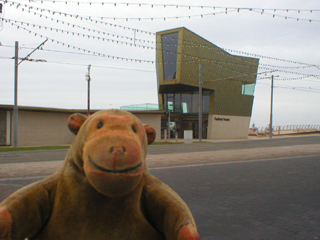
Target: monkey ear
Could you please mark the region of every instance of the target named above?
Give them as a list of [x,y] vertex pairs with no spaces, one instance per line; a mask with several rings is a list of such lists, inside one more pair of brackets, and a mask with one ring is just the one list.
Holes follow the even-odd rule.
[[156,133],[155,129],[151,126],[149,125],[145,125],[144,123],[143,127],[144,126],[147,136],[148,142],[149,145],[154,142],[154,141],[156,137]]
[[77,135],[78,132],[83,123],[85,122],[88,117],[85,115],[78,113],[76,113],[69,116],[68,121],[68,127],[70,131],[76,135]]

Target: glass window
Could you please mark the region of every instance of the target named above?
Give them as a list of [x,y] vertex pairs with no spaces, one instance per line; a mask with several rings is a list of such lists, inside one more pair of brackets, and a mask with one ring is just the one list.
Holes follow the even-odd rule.
[[[165,94],[164,92],[163,96],[164,104],[166,108],[171,110],[171,112],[184,113],[198,113],[199,111],[199,96],[198,92],[190,92],[186,93],[177,93],[173,94],[169,93]],[[204,91],[203,94],[203,110],[204,114],[209,112],[210,98],[210,91]]]
[[175,110],[173,111],[177,112],[181,112],[181,107],[180,106],[181,102],[180,95],[181,97],[180,93],[176,93],[175,96]]
[[163,104],[166,105],[167,101],[167,94],[165,93],[163,93]]
[[242,86],[242,94],[245,95],[249,95],[253,96],[254,95],[255,85],[256,84],[245,84],[243,85]]
[[168,108],[172,113],[174,110],[174,94],[169,94],[168,92],[167,97],[167,104]]
[[210,98],[210,95],[204,95],[203,98],[203,112],[205,113],[209,113]]
[[163,56],[164,76],[164,80],[171,80],[176,79],[177,56],[178,52],[178,40],[179,34],[180,33],[176,32],[174,33],[162,35],[162,52]]
[[172,112],[173,112],[174,108],[173,102],[172,101],[168,101],[167,105],[169,110]]
[[188,106],[186,102],[182,102],[181,105],[182,114],[183,113],[188,113],[189,111],[188,110]]
[[193,96],[192,107],[192,112],[197,113],[199,112],[199,92],[194,92]]
[[192,95],[191,93],[182,93],[181,96],[181,101],[182,113],[189,113],[191,111]]

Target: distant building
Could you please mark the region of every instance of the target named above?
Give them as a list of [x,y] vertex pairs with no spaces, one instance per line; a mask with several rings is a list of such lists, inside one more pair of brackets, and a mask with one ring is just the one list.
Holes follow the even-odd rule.
[[[159,99],[159,104],[164,110],[171,111],[170,121],[171,131],[171,138],[177,133],[182,138],[184,130],[193,130],[193,138],[198,138],[199,102],[199,69],[201,65],[201,69],[203,112],[203,129],[202,127],[203,138],[247,138],[252,110],[257,71],[259,59],[232,55],[185,28],[178,28],[165,31],[157,32],[156,36],[157,40],[157,50],[156,54],[157,62],[157,75]],[[161,126],[162,132],[167,128],[168,116],[162,115]]]
[[[74,113],[88,114],[86,109],[63,109],[19,106],[18,131],[18,146],[34,146],[57,145],[71,144],[74,138],[74,134],[69,131],[67,121],[69,116]],[[0,146],[8,146],[13,145],[13,105],[0,105]],[[139,118],[142,123],[152,125],[158,134],[160,132],[161,113],[164,111],[134,111],[134,115]],[[156,137],[156,141],[160,141],[160,133]],[[92,114],[98,110],[92,110]]]

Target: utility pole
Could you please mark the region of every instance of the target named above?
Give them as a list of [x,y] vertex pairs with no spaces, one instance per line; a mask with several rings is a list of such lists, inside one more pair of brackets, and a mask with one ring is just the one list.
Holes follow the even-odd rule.
[[271,97],[270,112],[270,116],[269,131],[269,137],[272,138],[273,132],[273,125],[272,127],[273,121],[272,123],[273,119],[273,87],[274,79],[274,75],[272,75],[271,78]]
[[18,62],[19,56],[18,57],[19,51],[19,43],[17,40],[15,43],[15,55],[14,60],[15,58],[14,65],[14,106],[13,133],[13,142],[14,148],[17,148],[18,144],[18,133],[17,129],[18,125],[18,64],[19,66]]
[[269,129],[270,133],[269,137],[272,138],[273,134],[273,97],[274,81],[274,77],[279,77],[278,75],[276,76],[272,75],[271,78],[271,96],[270,111],[270,120]]
[[273,97],[274,81],[274,77],[279,77],[279,75],[276,76],[272,75],[271,78],[271,96],[270,111],[270,122],[269,126],[270,136],[268,137],[272,138],[273,134],[273,130],[272,132],[273,128]]
[[202,117],[203,113],[202,115],[203,110],[202,95],[202,67],[200,62],[199,65],[199,123],[198,121],[199,129],[199,142],[202,141]]
[[20,62],[18,62],[19,58],[19,42],[17,41],[15,41],[15,45],[14,70],[14,108],[13,135],[13,142],[14,148],[17,148],[18,146],[18,67],[23,61],[28,60],[28,57],[32,54],[48,41],[48,39],[47,39],[43,42],[36,48],[24,58],[22,58]]
[[90,116],[90,83],[91,79],[90,75],[91,65],[89,65],[88,68],[88,72],[86,76],[87,77],[88,85],[87,102],[88,100],[87,105],[87,115]]

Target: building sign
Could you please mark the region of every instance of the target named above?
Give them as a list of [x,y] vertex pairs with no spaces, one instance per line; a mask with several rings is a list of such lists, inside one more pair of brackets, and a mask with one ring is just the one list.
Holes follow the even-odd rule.
[[214,117],[214,120],[219,121],[230,121],[230,119],[228,118],[220,118]]

